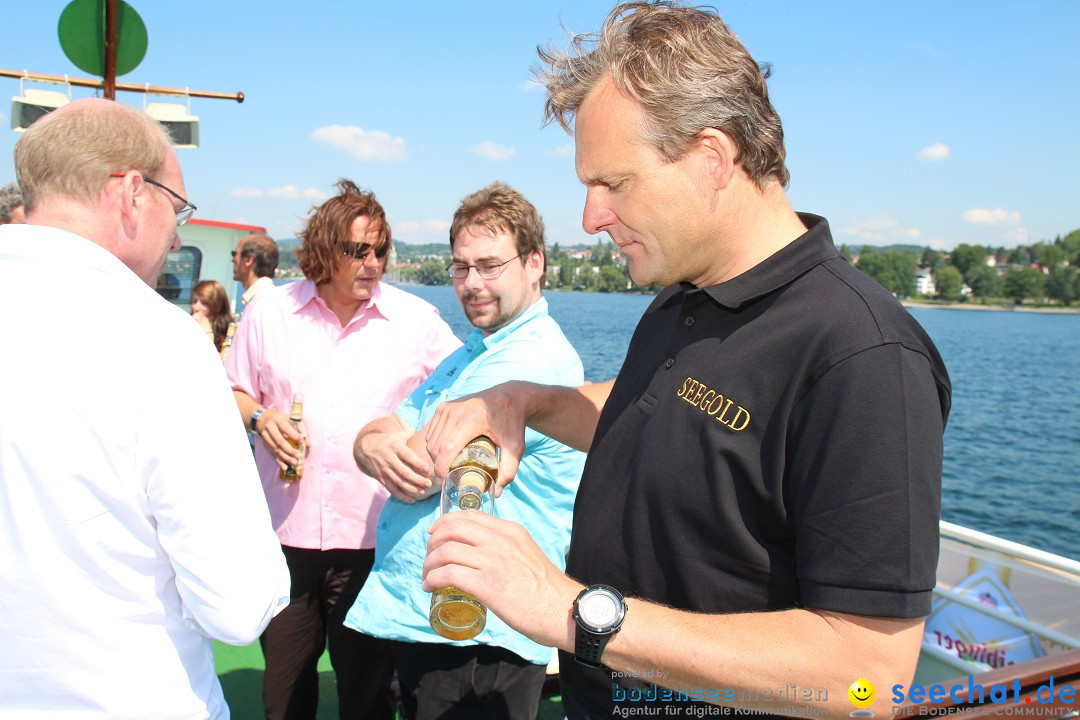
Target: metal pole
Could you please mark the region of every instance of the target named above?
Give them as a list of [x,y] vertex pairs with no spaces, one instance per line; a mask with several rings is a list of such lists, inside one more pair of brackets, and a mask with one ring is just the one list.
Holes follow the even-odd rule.
[[104,98],[115,101],[116,93],[116,64],[117,44],[118,0],[107,0],[105,12],[105,47],[104,70]]
[[[244,92],[229,93],[195,90],[184,88],[174,88],[118,82],[114,84],[116,90],[121,91],[153,94],[158,95],[173,95],[177,96],[234,100],[239,103],[244,102]],[[103,84],[101,80],[94,80],[64,76],[0,69],[0,77],[5,77],[61,85],[71,85],[79,87],[102,88]]]

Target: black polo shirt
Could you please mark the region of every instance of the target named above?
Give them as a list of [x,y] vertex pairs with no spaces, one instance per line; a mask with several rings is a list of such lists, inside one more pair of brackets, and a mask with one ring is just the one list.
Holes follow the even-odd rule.
[[[824,218],[799,215],[809,230],[795,242],[737,278],[712,287],[674,286],[659,294],[639,323],[599,422],[577,497],[567,573],[584,584],[607,583],[632,596],[704,614],[809,608],[886,617],[916,617],[928,614],[937,562],[943,434],[952,392],[946,370],[929,337],[889,292],[838,255]],[[603,670],[589,671],[564,653],[561,658],[564,701],[570,717],[609,717],[622,703],[611,696],[636,683]]]

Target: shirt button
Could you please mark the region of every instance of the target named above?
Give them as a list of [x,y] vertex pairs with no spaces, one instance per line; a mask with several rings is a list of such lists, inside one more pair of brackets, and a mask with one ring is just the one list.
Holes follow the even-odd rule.
[[687,327],[692,327],[695,323],[695,321],[694,317],[687,317],[684,322]]
[[674,358],[669,358],[665,361],[664,366],[666,369],[670,369],[674,364],[675,361]]

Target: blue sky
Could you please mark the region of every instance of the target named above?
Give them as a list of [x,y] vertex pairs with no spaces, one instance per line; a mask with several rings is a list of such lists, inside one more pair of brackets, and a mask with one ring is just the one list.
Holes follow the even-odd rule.
[[[573,172],[572,140],[556,126],[541,128],[543,91],[530,80],[538,43],[565,46],[565,29],[580,33],[598,28],[614,3],[585,0],[379,3],[359,1],[265,2],[129,0],[148,26],[149,48],[144,61],[120,81],[245,94],[245,103],[192,98],[191,111],[201,119],[201,148],[179,152],[190,197],[203,218],[263,225],[278,239],[293,236],[312,205],[330,194],[335,180],[346,176],[378,194],[399,242],[441,242],[461,197],[498,178],[521,190],[543,213],[550,244],[596,243],[579,227],[584,193]],[[735,0],[714,5],[758,60],[774,65],[769,91],[784,123],[792,181],[788,192],[795,208],[829,218],[837,243],[880,245],[901,242],[950,249],[960,242],[1006,247],[1037,242],[1080,228],[1080,49],[1080,1],[808,2]],[[57,22],[68,0],[38,0],[0,5],[0,68],[86,78],[58,46]],[[14,179],[9,97],[19,94],[20,81],[0,77],[6,96],[0,107],[0,184]],[[119,93],[118,100],[141,108],[143,94]],[[72,88],[74,98],[94,91]]]

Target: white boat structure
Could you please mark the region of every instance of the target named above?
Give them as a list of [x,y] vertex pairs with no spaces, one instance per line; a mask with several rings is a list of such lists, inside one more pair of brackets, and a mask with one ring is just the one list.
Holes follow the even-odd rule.
[[[1076,717],[1080,708],[1080,562],[943,521],[940,525],[941,539],[934,604],[926,626],[919,664],[911,688],[904,688],[905,702],[893,709],[898,716],[956,715],[997,716]],[[908,691],[918,686],[923,688],[922,699],[913,699]],[[933,703],[930,693],[935,684],[945,691],[935,693],[940,700]]]

